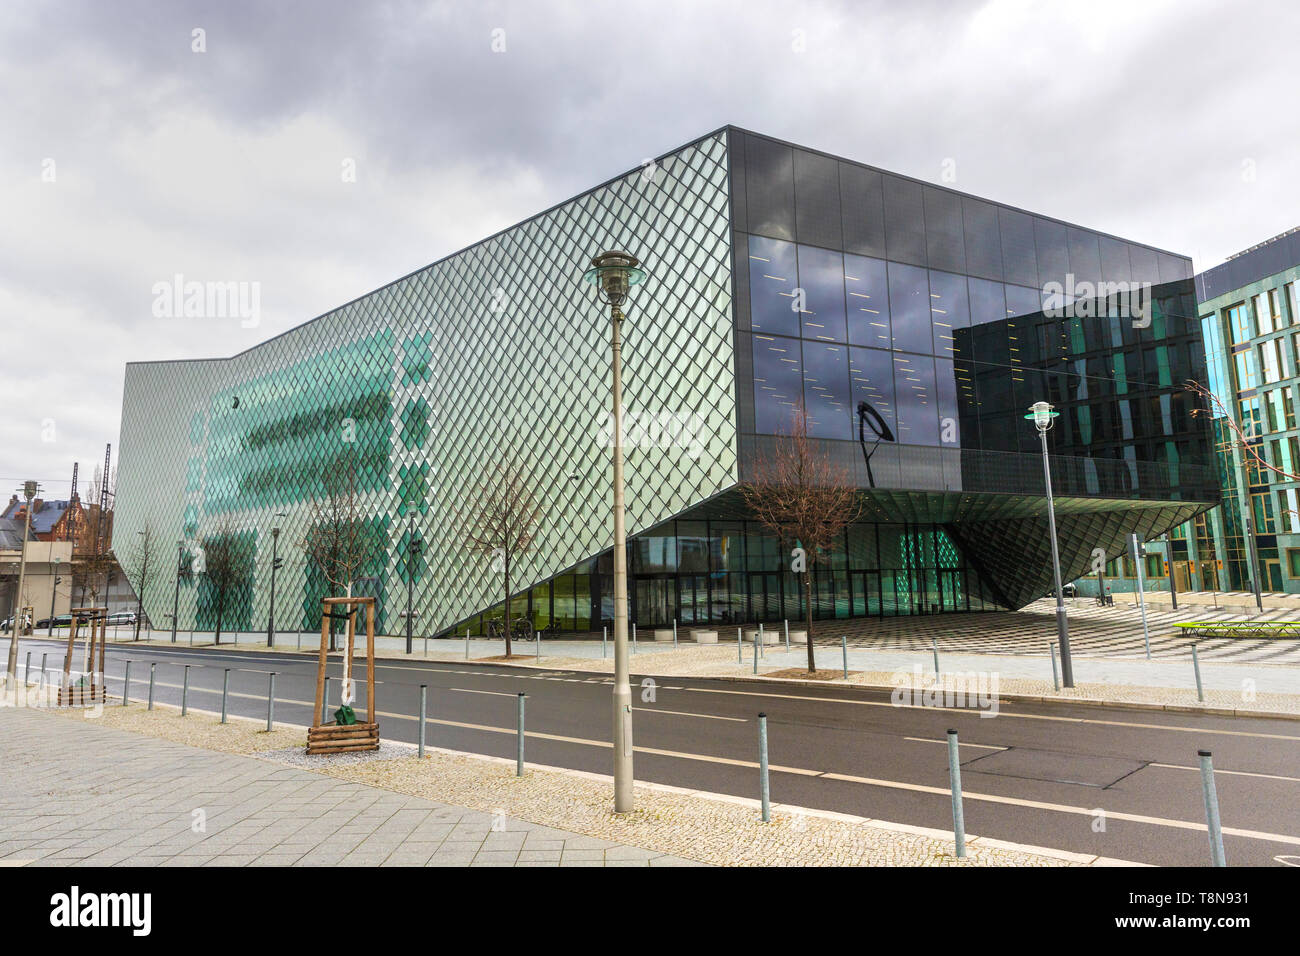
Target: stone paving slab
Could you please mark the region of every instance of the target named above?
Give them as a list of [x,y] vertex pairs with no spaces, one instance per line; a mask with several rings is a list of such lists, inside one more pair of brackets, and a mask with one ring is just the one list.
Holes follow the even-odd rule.
[[475,866],[564,865],[570,854],[581,853],[586,865],[698,865],[694,861],[399,793],[236,754],[222,753],[32,710],[0,708],[0,766],[5,770],[5,785],[0,792],[0,865],[101,866],[329,866],[336,865]]

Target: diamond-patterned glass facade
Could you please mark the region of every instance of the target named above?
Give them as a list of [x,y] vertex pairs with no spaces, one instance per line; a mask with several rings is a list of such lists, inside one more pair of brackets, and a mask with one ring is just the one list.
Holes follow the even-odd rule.
[[[729,190],[725,138],[716,133],[230,359],[130,364],[126,374],[115,534],[119,548],[149,521],[160,535],[195,548],[227,521],[256,544],[252,576],[226,599],[223,628],[264,628],[268,611],[272,527],[282,527],[276,583],[279,628],[317,628],[323,581],[301,551],[313,514],[311,505],[334,461],[347,462],[385,557],[363,573],[356,590],[381,596],[381,630],[399,631],[406,603],[408,505],[423,551],[412,571],[417,632],[438,633],[500,601],[500,577],[465,545],[466,516],[487,464],[505,459],[522,473],[544,509],[537,544],[513,568],[514,583],[525,588],[598,555],[609,543],[609,318],[581,277],[592,254],[627,247],[645,262],[650,279],[635,291],[624,326],[624,403],[635,433],[626,452],[628,527],[632,534],[735,485],[736,472]],[[215,626],[201,575],[198,588],[182,583],[179,617],[182,628]],[[173,580],[167,574],[143,597],[149,616],[161,625],[171,612]],[[661,425],[685,422],[689,442]]]
[[[609,318],[581,277],[594,253],[623,248],[642,259],[649,278],[633,292],[623,332],[630,610],[639,624],[731,622],[803,616],[803,595],[778,548],[746,514],[737,492],[795,402],[809,407],[813,438],[854,473],[867,513],[814,568],[814,615],[823,618],[1018,607],[1044,594],[1051,578],[1037,437],[1021,417],[1027,404],[1045,396],[1063,412],[1051,448],[1065,576],[1082,573],[1096,547],[1113,554],[1130,531],[1152,535],[1203,510],[1218,492],[1206,469],[1209,437],[1179,385],[1203,371],[1186,259],[730,128],[717,132],[230,359],[130,364],[126,376],[115,536],[121,547],[147,522],[191,553],[217,535],[234,534],[255,553],[251,574],[225,599],[223,628],[263,629],[268,615],[272,527],[282,527],[276,605],[280,629],[315,628],[326,583],[301,550],[328,474],[340,464],[353,471],[379,557],[360,572],[355,592],[378,597],[380,631],[401,632],[411,584],[415,634],[482,628],[502,602],[502,577],[466,544],[467,516],[484,476],[500,461],[517,469],[543,509],[537,543],[512,566],[513,614],[565,630],[597,630],[612,613],[609,439]],[[1156,289],[1149,323],[1123,323],[1104,311],[1064,321],[1049,314],[1043,285],[1070,276],[1101,283],[1115,276]],[[182,581],[179,626],[211,629],[215,623],[210,585]],[[855,411],[862,401],[876,409],[889,437],[864,461]],[[156,625],[168,620],[173,582],[163,577],[143,599]]]

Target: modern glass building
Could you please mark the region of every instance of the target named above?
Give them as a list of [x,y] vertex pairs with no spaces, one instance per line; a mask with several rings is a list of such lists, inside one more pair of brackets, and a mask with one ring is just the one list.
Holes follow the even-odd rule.
[[[1158,578],[1170,573],[1177,590],[1251,590],[1257,578],[1262,591],[1300,592],[1300,461],[1300,428],[1297,421],[1297,401],[1300,397],[1300,229],[1295,229],[1232,256],[1224,263],[1196,276],[1198,308],[1207,355],[1207,386],[1215,396],[1211,418],[1223,494],[1220,506],[1173,530],[1163,547],[1165,562],[1154,562],[1158,587],[1169,586]],[[1114,590],[1131,589],[1131,570],[1115,568]]]
[[[409,589],[418,635],[479,628],[500,611],[502,576],[466,545],[467,519],[484,476],[500,462],[518,469],[543,508],[537,544],[514,566],[514,611],[541,626],[590,631],[612,616],[608,318],[581,277],[593,254],[615,247],[640,256],[649,276],[630,298],[624,348],[630,592],[633,619],[642,624],[773,620],[801,615],[801,590],[781,549],[748,516],[738,491],[802,405],[816,443],[850,471],[863,496],[864,516],[815,570],[815,614],[825,618],[1017,608],[1046,593],[1051,581],[1040,443],[1024,412],[1043,399],[1062,413],[1049,437],[1065,578],[1087,571],[1096,554],[1116,555],[1129,531],[1152,537],[1196,516],[1219,499],[1208,416],[1192,416],[1196,401],[1182,383],[1207,377],[1190,259],[728,126],[230,359],[129,364],[126,374],[115,541],[126,547],[146,522],[192,549],[223,535],[241,535],[258,557],[225,611],[224,627],[266,627],[273,528],[280,527],[277,620],[282,628],[317,628],[325,582],[301,550],[326,473],[343,465],[355,473],[379,555],[357,586],[379,598],[381,631],[400,632]],[[181,582],[181,626],[211,629],[216,611],[210,584],[198,574]],[[161,579],[144,599],[155,622],[170,614],[173,581]],[[412,535],[423,549],[409,560]]]

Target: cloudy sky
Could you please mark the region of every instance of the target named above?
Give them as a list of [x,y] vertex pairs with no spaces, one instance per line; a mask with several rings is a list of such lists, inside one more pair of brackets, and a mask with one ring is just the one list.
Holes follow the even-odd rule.
[[[65,496],[74,459],[87,479],[108,440],[116,447],[125,361],[231,355],[728,122],[933,182],[954,168],[959,189],[1193,256],[1198,270],[1300,223],[1300,113],[1295,104],[1300,17],[1294,0],[1234,3],[1146,0],[939,2],[542,2],[143,2],[29,3],[10,4],[0,24],[0,316],[8,346],[0,379],[0,492],[5,499],[24,476],[40,478],[49,497]],[[153,287],[179,274],[188,280],[260,283],[260,320],[158,318]]]

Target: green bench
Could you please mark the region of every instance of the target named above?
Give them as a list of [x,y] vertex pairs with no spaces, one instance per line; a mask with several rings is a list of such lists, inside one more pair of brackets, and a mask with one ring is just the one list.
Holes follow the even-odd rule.
[[1258,621],[1204,621],[1200,622],[1181,622],[1173,625],[1189,637],[1265,638],[1300,638],[1300,622]]

